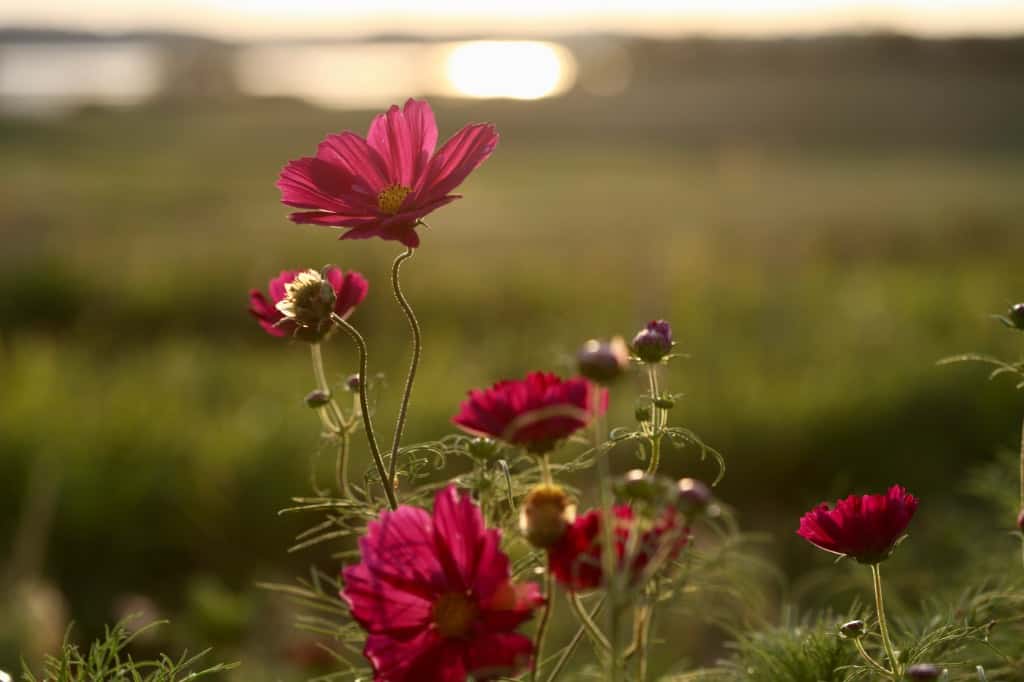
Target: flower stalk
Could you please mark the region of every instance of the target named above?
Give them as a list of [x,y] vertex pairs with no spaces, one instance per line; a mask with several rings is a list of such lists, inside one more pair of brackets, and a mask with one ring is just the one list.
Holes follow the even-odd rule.
[[875,600],[880,633],[885,652],[892,669],[887,671],[895,682],[899,681],[902,677],[898,660],[890,638],[885,612],[880,570],[879,565],[876,563],[871,566],[872,571]]
[[402,263],[414,256],[415,248],[407,247],[406,251],[398,256],[393,262],[392,275],[392,282],[394,294],[408,321],[412,335],[413,353],[403,392],[392,445],[388,475],[388,479],[392,488],[396,483],[398,454],[408,412],[408,407],[422,350],[422,338],[419,323],[411,306],[405,297],[400,285],[400,270]]
[[348,334],[356,345],[359,353],[359,374],[360,382],[359,391],[360,411],[370,450],[380,478],[385,495],[392,510],[398,509],[398,503],[394,487],[388,475],[373,427],[366,394],[367,382],[367,346],[365,340],[356,328],[340,316],[336,314],[332,314],[330,319]]
[[554,577],[550,570],[545,572],[544,589],[545,602],[536,632],[534,644],[534,656],[530,676],[530,682],[537,682],[540,672],[545,640],[550,620],[552,609],[554,585]]
[[656,364],[647,364],[650,396],[652,402],[651,441],[651,454],[647,472],[650,476],[655,474],[660,464],[660,454],[662,435],[662,430],[667,420],[667,415],[663,409],[656,404],[660,397]]

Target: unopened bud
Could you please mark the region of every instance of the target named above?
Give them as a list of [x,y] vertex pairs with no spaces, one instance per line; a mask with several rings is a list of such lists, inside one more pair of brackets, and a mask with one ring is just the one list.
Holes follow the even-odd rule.
[[933,664],[923,663],[919,663],[909,667],[906,672],[906,677],[911,680],[927,681],[932,680],[937,680],[943,672],[939,666]]
[[561,540],[567,531],[569,526],[575,519],[575,509],[564,489],[557,485],[541,484],[531,490],[524,501],[520,514],[520,528],[529,543],[536,548],[543,549],[551,548]]
[[317,389],[307,394],[304,399],[307,406],[311,408],[321,408],[331,401],[331,393],[328,391]]
[[482,437],[477,437],[469,440],[468,448],[470,455],[479,460],[488,461],[495,459],[497,457],[499,446],[496,441]]
[[615,337],[610,341],[604,342],[593,339],[586,342],[577,353],[577,365],[579,374],[595,382],[603,384],[608,383],[619,377],[628,367],[629,351],[622,337]]
[[359,392],[362,383],[359,374],[351,374],[346,378],[345,382],[346,388],[350,391],[354,393]]
[[658,408],[667,410],[672,409],[675,405],[675,401],[672,397],[668,396],[663,396],[653,400],[653,405]]
[[713,496],[709,487],[701,481],[690,478],[683,478],[678,483],[678,503],[680,511],[690,516],[701,513],[706,510],[713,500]]
[[1010,307],[1010,308],[1007,314],[1007,318],[1013,327],[1019,330],[1024,330],[1024,303],[1019,303]]
[[635,408],[634,416],[637,422],[643,423],[650,422],[652,418],[652,408],[648,405],[640,405]]
[[853,620],[842,624],[839,628],[840,636],[846,639],[861,639],[866,633],[866,629],[864,621],[860,620]]
[[671,352],[673,345],[671,328],[668,322],[664,320],[655,320],[648,323],[645,328],[636,334],[633,339],[632,346],[632,352],[644,362],[649,363],[658,363]]

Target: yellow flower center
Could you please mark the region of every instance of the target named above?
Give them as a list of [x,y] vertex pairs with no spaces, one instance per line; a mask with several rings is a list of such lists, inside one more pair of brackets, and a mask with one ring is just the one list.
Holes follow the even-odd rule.
[[381,212],[393,215],[398,213],[407,195],[411,192],[411,188],[398,184],[393,184],[379,191],[377,199],[378,207]]
[[450,592],[440,596],[433,606],[432,612],[433,620],[440,635],[447,638],[455,638],[465,636],[471,629],[477,618],[478,608],[466,593]]

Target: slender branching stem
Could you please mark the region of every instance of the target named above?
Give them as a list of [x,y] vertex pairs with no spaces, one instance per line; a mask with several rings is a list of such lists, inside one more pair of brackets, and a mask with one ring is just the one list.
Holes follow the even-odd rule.
[[549,567],[545,574],[544,585],[545,602],[536,633],[534,647],[534,657],[530,675],[530,682],[537,682],[540,671],[544,645],[552,610],[554,594],[554,579]]
[[350,487],[348,473],[348,464],[350,445],[351,431],[345,428],[339,436],[338,452],[335,465],[335,482],[340,494],[346,498],[355,499]]
[[412,247],[407,247],[406,251],[398,256],[393,262],[392,275],[392,282],[394,294],[408,321],[412,335],[413,353],[403,392],[392,444],[388,480],[393,487],[396,482],[397,464],[400,445],[408,413],[408,407],[422,350],[422,340],[420,326],[412,308],[403,294],[400,284],[400,268],[403,262],[411,258],[415,251]]
[[568,600],[583,628],[595,647],[605,652],[610,651],[611,646],[607,639],[602,632],[600,628],[587,611],[579,596],[575,593],[569,591],[568,596]]
[[[555,682],[566,664],[571,658],[582,639],[586,634],[586,628],[581,626],[567,646],[563,650],[554,667],[550,672],[545,682]],[[592,622],[602,610],[606,597],[602,596],[598,601],[594,608],[589,615]]]
[[890,673],[893,679],[898,682],[901,678],[900,667],[895,651],[891,641],[885,612],[880,571],[878,563],[871,565],[872,570],[874,590],[879,628],[885,652],[890,664],[891,669]]
[[599,496],[602,518],[601,528],[602,538],[601,545],[602,549],[601,556],[602,572],[610,604],[606,618],[606,631],[608,635],[610,653],[606,678],[612,682],[619,682],[622,678],[620,629],[621,608],[618,587],[615,580],[616,554],[614,530],[615,519],[611,489],[611,476],[608,458],[609,452],[597,452],[596,461],[598,477]]
[[332,391],[326,376],[320,343],[312,343],[310,346],[313,369],[318,389],[330,397],[326,407],[327,413],[327,419],[333,426],[332,430],[336,433],[340,433],[347,425],[346,419],[334,400]]
[[538,458],[543,483],[547,485],[553,485],[554,483],[550,462],[550,455],[546,452],[541,455]]
[[647,678],[648,665],[649,659],[650,636],[654,614],[653,606],[641,606],[637,617],[639,621],[638,632],[638,648],[639,652],[638,675],[637,682],[645,682]]
[[392,510],[399,508],[394,486],[388,476],[387,471],[374,431],[366,394],[367,386],[367,346],[365,340],[356,328],[337,314],[332,314],[332,320],[348,334],[356,345],[359,353],[359,375],[360,383],[359,390],[360,410],[367,439],[371,454],[379,474],[385,495]]
[[652,422],[651,453],[647,473],[652,475],[657,472],[660,462],[660,455],[662,432],[666,419],[662,409],[655,404],[659,397],[659,389],[656,364],[647,363],[650,393],[652,404]]

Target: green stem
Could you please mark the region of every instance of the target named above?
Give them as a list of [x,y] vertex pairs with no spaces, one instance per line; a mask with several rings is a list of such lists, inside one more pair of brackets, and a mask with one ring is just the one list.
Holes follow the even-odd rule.
[[327,406],[328,421],[332,424],[334,433],[340,433],[343,429],[345,425],[345,419],[340,409],[334,401],[333,394],[326,376],[321,347],[319,343],[312,343],[310,346],[313,369],[318,389],[330,397]]
[[360,410],[369,447],[380,478],[385,495],[392,510],[398,509],[398,503],[394,487],[390,482],[376,438],[366,396],[367,378],[367,346],[365,340],[356,328],[337,314],[332,314],[331,319],[339,326],[348,333],[357,347],[359,354],[359,374],[360,384],[359,388]]
[[412,308],[405,297],[401,289],[399,276],[402,263],[414,255],[413,247],[407,247],[406,251],[394,259],[392,273],[392,282],[394,294],[408,321],[412,335],[413,353],[402,397],[392,445],[389,473],[390,484],[394,487],[396,480],[398,454],[408,412],[408,407],[417,369],[422,351],[422,340],[420,326]]
[[638,682],[645,682],[647,677],[650,634],[653,617],[653,610],[648,606],[643,606],[639,616],[640,620],[638,644],[639,649]]
[[880,672],[888,676],[892,676],[893,672],[884,667],[867,652],[862,642],[858,639],[854,639],[854,644],[860,654],[865,660],[866,662]]
[[610,650],[611,646],[595,621],[591,618],[582,602],[576,593],[568,592],[568,600],[581,624],[586,633],[597,648],[607,652]]
[[[564,667],[570,659],[581,641],[586,634],[586,628],[581,626],[577,631],[573,638],[565,648],[547,678],[546,682],[555,682]],[[599,614],[604,604],[606,597],[602,596],[598,601],[593,610],[589,615],[592,621]]]
[[614,530],[615,517],[610,486],[610,473],[608,459],[608,452],[597,454],[596,461],[598,477],[599,495],[602,517],[601,529],[602,537],[602,550],[601,554],[602,572],[610,604],[606,621],[610,653],[606,678],[612,682],[618,682],[622,679],[620,633],[620,625],[621,607],[619,603],[620,597],[615,579],[616,556]]
[[350,444],[350,431],[344,430],[340,435],[339,449],[335,469],[335,480],[340,494],[345,498],[354,499],[354,495],[351,492],[348,475],[348,464]]
[[[1022,425],[1022,439],[1020,457],[1020,504],[1019,513],[1024,515],[1024,425]],[[1022,561],[1024,561],[1024,539],[1022,539]],[[1020,530],[1024,533],[1024,528]]]
[[531,669],[530,678],[530,682],[537,682],[540,671],[543,649],[552,610],[554,581],[553,574],[548,566],[545,576],[544,587],[544,592],[546,600],[538,626],[535,639],[533,664]]
[[538,457],[539,464],[542,478],[542,482],[546,485],[553,485],[554,481],[551,469],[550,461],[550,457],[548,453],[544,453]]
[[879,628],[886,655],[889,660],[891,668],[891,674],[894,680],[898,682],[900,679],[900,667],[890,638],[887,621],[884,608],[884,603],[879,565],[876,563],[871,565],[872,571],[876,606]]
[[666,420],[663,410],[655,404],[659,397],[659,389],[657,373],[657,366],[653,364],[648,364],[649,387],[652,404],[652,416],[651,455],[647,471],[649,475],[655,474],[660,464],[660,456],[662,429]]

